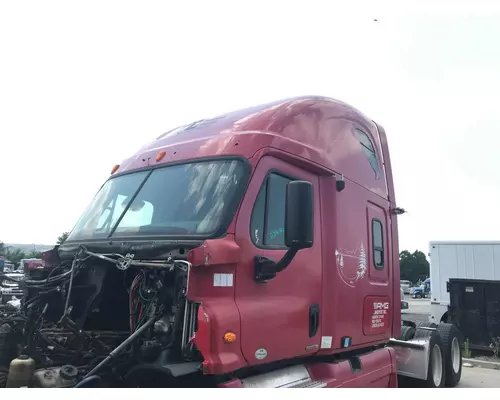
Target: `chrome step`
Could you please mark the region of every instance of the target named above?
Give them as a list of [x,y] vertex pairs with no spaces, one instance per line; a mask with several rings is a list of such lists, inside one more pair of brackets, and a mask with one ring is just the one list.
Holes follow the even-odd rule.
[[326,383],[312,380],[308,371],[304,365],[297,365],[278,370],[273,371],[266,373],[257,375],[242,379],[242,383],[244,388],[318,388],[325,387]]
[[288,388],[322,388],[326,386],[326,384],[325,382],[317,381],[308,381],[306,382],[302,382],[298,384],[291,386],[286,387]]

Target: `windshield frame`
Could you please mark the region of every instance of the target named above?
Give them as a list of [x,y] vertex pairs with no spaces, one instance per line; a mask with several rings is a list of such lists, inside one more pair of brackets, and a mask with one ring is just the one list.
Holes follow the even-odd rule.
[[[85,213],[85,209],[74,225],[65,243],[71,244],[109,242],[114,242],[149,241],[178,239],[187,240],[202,240],[219,238],[225,236],[229,227],[233,220],[238,210],[242,199],[246,191],[252,172],[252,168],[249,160],[243,156],[233,155],[215,156],[188,159],[138,168],[118,173],[108,178],[101,186],[89,204],[91,204],[106,184],[111,180],[127,175],[144,172],[148,172],[134,193],[126,208],[122,213],[106,237],[98,238],[70,239],[71,234]],[[221,161],[235,161],[239,162],[242,168],[242,178],[237,186],[232,200],[227,206],[223,213],[221,220],[216,229],[212,232],[197,234],[190,233],[186,234],[177,233],[173,234],[161,234],[119,235],[115,235],[115,231],[128,209],[151,175],[155,170],[182,165],[209,162],[218,162]]]

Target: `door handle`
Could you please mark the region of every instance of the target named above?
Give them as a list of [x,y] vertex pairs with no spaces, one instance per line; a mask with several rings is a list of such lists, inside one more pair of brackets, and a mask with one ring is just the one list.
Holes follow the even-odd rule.
[[310,306],[309,313],[309,337],[311,337],[315,336],[318,330],[319,326],[319,304],[315,303]]

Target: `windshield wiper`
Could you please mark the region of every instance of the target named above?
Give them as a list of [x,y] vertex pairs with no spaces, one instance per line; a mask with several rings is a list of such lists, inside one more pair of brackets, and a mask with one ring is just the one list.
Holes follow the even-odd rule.
[[130,198],[130,200],[113,227],[107,237],[109,239],[113,234],[119,225],[121,221],[125,215],[144,185],[149,178],[153,170],[151,170],[146,176],[138,187],[136,191],[134,193]]

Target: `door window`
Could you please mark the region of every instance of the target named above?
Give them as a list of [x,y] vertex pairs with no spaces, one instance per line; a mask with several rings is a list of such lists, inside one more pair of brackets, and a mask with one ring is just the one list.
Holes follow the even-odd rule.
[[287,184],[293,180],[276,173],[271,173],[265,180],[260,189],[252,212],[251,221],[251,235],[253,243],[259,247],[285,248],[284,230],[285,228],[285,209]]
[[372,221],[372,235],[373,257],[373,264],[376,269],[381,270],[384,268],[384,254],[383,231],[383,226],[381,221],[374,218]]

